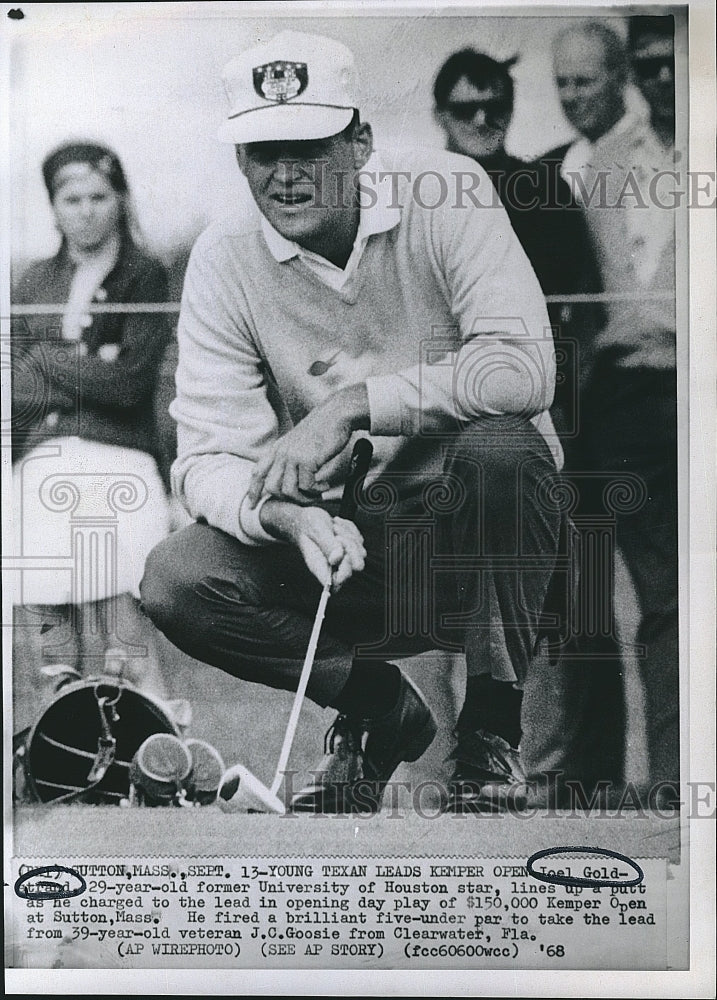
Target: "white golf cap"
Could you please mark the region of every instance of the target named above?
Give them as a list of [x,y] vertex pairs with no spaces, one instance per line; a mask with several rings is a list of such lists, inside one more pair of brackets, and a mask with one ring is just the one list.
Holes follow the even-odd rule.
[[230,104],[229,118],[220,128],[219,139],[234,144],[282,140],[302,140],[323,138],[339,133],[351,122],[356,104],[354,94],[355,72],[353,55],[347,47],[331,38],[285,30],[265,43],[245,51],[225,66],[222,77]]

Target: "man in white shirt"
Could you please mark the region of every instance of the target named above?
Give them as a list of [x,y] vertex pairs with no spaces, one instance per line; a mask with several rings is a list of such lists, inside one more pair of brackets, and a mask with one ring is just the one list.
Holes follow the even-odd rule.
[[[591,194],[584,204],[605,291],[613,297],[606,304],[606,323],[592,343],[590,373],[581,395],[581,433],[587,473],[580,485],[582,509],[614,519],[616,542],[627,566],[641,608],[636,644],[644,690],[647,779],[639,791],[647,807],[675,807],[679,802],[679,721],[678,604],[675,206],[664,200],[655,179],[671,177],[680,160],[675,154],[674,16],[634,16],[627,21],[631,72],[648,108],[649,117],[626,125],[624,119],[594,142],[584,176],[584,189]],[[620,656],[614,619],[612,560],[596,560],[593,576],[582,573],[600,599],[598,614],[605,624],[583,639],[580,652],[590,671],[589,683],[572,692],[576,672],[568,655],[560,666],[556,682],[553,719],[561,737],[562,758],[541,759],[538,771],[554,767],[567,771],[582,754],[605,765],[605,755],[594,754],[593,743],[609,750],[617,736],[623,744],[624,728],[619,707],[606,693],[605,681]],[[563,37],[578,65],[583,58],[589,78],[589,52],[580,47],[586,36],[582,28]],[[620,113],[619,90],[605,80],[603,96],[615,119]],[[615,488],[626,475],[625,502],[614,487],[605,488],[614,477]]]
[[645,692],[645,716],[649,778],[644,798],[675,806],[679,801],[679,711],[678,622],[676,287],[675,207],[663,199],[660,187],[653,187],[654,178],[675,176],[681,160],[675,145],[674,17],[670,15],[634,16],[629,19],[628,36],[633,76],[649,108],[649,118],[604,145],[586,177],[591,190],[600,174],[606,178],[604,198],[593,197],[586,213],[596,246],[605,290],[616,295],[609,304],[607,326],[595,340],[593,375],[584,397],[583,418],[595,468],[601,472],[625,472],[641,478],[645,499],[632,509],[618,510],[616,536],[637,592],[641,612],[637,642],[644,651],[639,661]]
[[583,198],[585,171],[604,142],[633,127],[639,118],[636,112],[626,109],[625,93],[628,79],[628,61],[624,43],[616,32],[604,22],[590,20],[583,23],[574,24],[558,34],[554,42],[553,63],[555,81],[563,111],[567,119],[579,134],[578,138],[545,154],[543,160],[558,163],[562,177],[569,185],[576,201],[581,202]]

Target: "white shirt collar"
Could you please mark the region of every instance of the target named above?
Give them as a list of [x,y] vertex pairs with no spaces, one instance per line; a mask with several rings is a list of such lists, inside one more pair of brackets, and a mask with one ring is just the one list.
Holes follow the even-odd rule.
[[617,136],[633,128],[640,123],[646,120],[645,114],[629,109],[628,109],[620,120],[605,134],[595,141],[594,145],[598,145],[604,141],[608,141]]
[[595,140],[590,140],[586,136],[578,135],[567,151],[566,157],[578,150],[588,152],[604,143],[608,143],[612,139],[646,121],[645,115],[629,108],[612,128]]
[[560,169],[561,176],[570,187],[576,201],[581,202],[581,193],[575,179],[575,175],[583,176],[589,164],[599,150],[604,146],[609,146],[610,141],[646,122],[645,116],[629,108],[622,117],[612,128],[597,139],[593,141],[584,136],[578,137],[569,147],[564,156]]
[[[368,177],[362,186],[369,188],[376,194],[376,202],[368,208],[361,207],[359,228],[354,246],[359,247],[367,241],[370,236],[389,231],[400,222],[401,215],[400,210],[394,203],[395,195],[390,184],[376,182],[381,165],[377,155],[374,151],[361,172]],[[284,262],[296,256],[319,256],[306,250],[297,243],[282,236],[262,214],[261,219],[262,231],[269,250],[278,262]]]

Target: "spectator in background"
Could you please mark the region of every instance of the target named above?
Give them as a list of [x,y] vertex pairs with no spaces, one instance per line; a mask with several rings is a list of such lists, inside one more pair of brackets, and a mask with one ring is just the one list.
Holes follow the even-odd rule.
[[[177,425],[168,410],[176,394],[175,379],[178,361],[177,316],[173,315],[171,324],[172,330],[159,365],[154,396],[154,412],[158,466],[167,494],[169,509],[169,521],[170,531],[178,530],[191,522],[191,518],[176,496],[172,493],[170,472],[172,464],[177,456]],[[167,265],[168,279],[168,300],[176,304],[181,301],[184,278],[191,250],[192,240],[178,246]]]
[[[593,198],[586,208],[607,292],[636,294],[640,298],[610,303],[607,325],[595,341],[595,363],[584,406],[586,432],[594,469],[633,473],[644,482],[645,498],[635,509],[618,515],[617,538],[636,588],[642,614],[637,639],[646,651],[640,662],[646,697],[646,719],[650,779],[654,799],[671,805],[679,800],[677,479],[676,336],[675,293],[675,212],[659,202],[650,181],[662,171],[673,171],[680,158],[675,154],[674,23],[673,16],[636,16],[629,19],[629,48],[634,79],[649,107],[649,121],[639,121],[603,141],[586,176],[589,191],[601,171],[607,175],[605,198]],[[658,782],[665,782],[661,790],[653,791]]]
[[506,135],[513,115],[514,85],[510,70],[516,59],[500,62],[469,48],[453,54],[440,69],[434,84],[435,118],[446,134],[446,149],[474,158],[488,173],[509,216],[512,225],[531,262],[546,295],[574,292],[589,287],[594,290],[595,274],[584,221],[579,211],[575,210],[568,187],[559,181],[551,186],[541,163],[528,163],[507,153],[505,147]]
[[135,600],[147,552],[167,534],[167,501],[156,464],[152,399],[157,371],[169,328],[164,316],[153,314],[90,314],[93,303],[165,302],[168,281],[163,267],[139,247],[130,209],[128,186],[121,163],[112,150],[91,142],[76,142],[58,147],[43,163],[43,176],[62,243],[56,255],[29,266],[15,286],[12,305],[66,304],[57,314],[22,316],[13,326],[12,414],[14,500],[17,553],[53,562],[70,554],[71,528],[68,513],[51,509],[44,491],[54,475],[64,480],[67,491],[78,493],[77,509],[84,519],[113,517],[107,498],[119,475],[126,474],[130,489],[146,487],[146,501],[136,513],[117,513],[117,551],[106,565],[104,552],[98,553],[96,571],[83,576],[79,564],[71,574],[52,568],[23,571],[21,604],[15,608],[15,643],[16,731],[31,721],[47,674],[59,663],[79,674],[102,671],[109,646],[124,648],[127,678],[153,694],[164,694],[154,647],[154,631]]
[[582,202],[586,168],[603,146],[635,127],[640,119],[638,113],[627,109],[625,96],[629,73],[629,66],[625,45],[619,34],[603,22],[588,20],[572,24],[556,36],[553,47],[553,69],[558,95],[566,118],[579,134],[576,139],[545,154],[543,160],[556,164],[562,177],[570,186],[576,201]]
[[[577,780],[590,789],[605,779],[620,787],[624,777],[626,717],[622,658],[615,634],[613,608],[614,553],[596,551],[589,538],[597,519],[604,518],[603,490],[606,478],[594,475],[602,470],[589,446],[585,409],[594,360],[595,344],[607,317],[602,309],[594,317],[590,335],[581,337],[577,362],[578,405],[575,437],[566,448],[566,473],[578,473],[573,479],[579,497],[580,525],[584,530],[580,601],[583,616],[576,636],[546,689],[550,689],[555,709],[555,732],[546,731],[537,771],[563,770],[566,779]],[[575,202],[584,207],[587,175],[597,156],[640,122],[639,114],[628,110],[625,97],[630,73],[626,48],[619,34],[602,21],[573,19],[568,27],[558,33],[553,42],[553,71],[557,90],[564,114],[579,136],[543,155],[541,161],[555,182],[568,184]],[[595,287],[603,287],[600,277]]]
[[655,136],[664,150],[674,152],[675,134],[674,22],[672,16],[632,16],[629,21],[628,32],[632,69],[637,85],[649,106],[650,124]]
[[[514,85],[510,70],[516,58],[500,62],[469,47],[451,55],[439,70],[434,83],[434,116],[445,133],[447,149],[475,159],[486,171],[507,211],[512,226],[531,262],[545,295],[567,295],[599,291],[599,278],[584,218],[574,202],[569,187],[550,170],[550,164],[542,161],[526,162],[506,153],[505,140],[513,115]],[[593,306],[556,303],[548,307],[556,339],[570,339],[582,343],[590,339],[602,318],[601,310]],[[555,401],[551,412],[559,433],[569,431],[573,423],[575,374],[560,368],[562,352],[558,351],[558,375]],[[562,441],[566,452],[566,467],[573,465],[571,439]]]
[[[178,348],[176,332],[177,316],[172,316],[172,333],[164,350],[158,373],[154,401],[158,451],[159,468],[168,493],[170,506],[170,520],[172,529],[183,525],[186,521],[185,512],[171,492],[170,468],[177,455],[177,425],[169,413],[169,407],[176,394],[175,377],[178,359]],[[193,240],[180,243],[168,264],[168,297],[170,302],[177,303],[181,301],[184,279]]]

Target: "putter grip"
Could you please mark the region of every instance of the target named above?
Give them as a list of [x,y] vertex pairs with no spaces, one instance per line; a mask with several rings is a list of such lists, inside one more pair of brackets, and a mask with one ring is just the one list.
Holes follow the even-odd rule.
[[353,519],[358,506],[358,496],[361,485],[369,469],[373,453],[373,446],[370,440],[366,438],[359,438],[355,442],[351,458],[349,473],[346,480],[339,510],[339,516],[346,519]]

